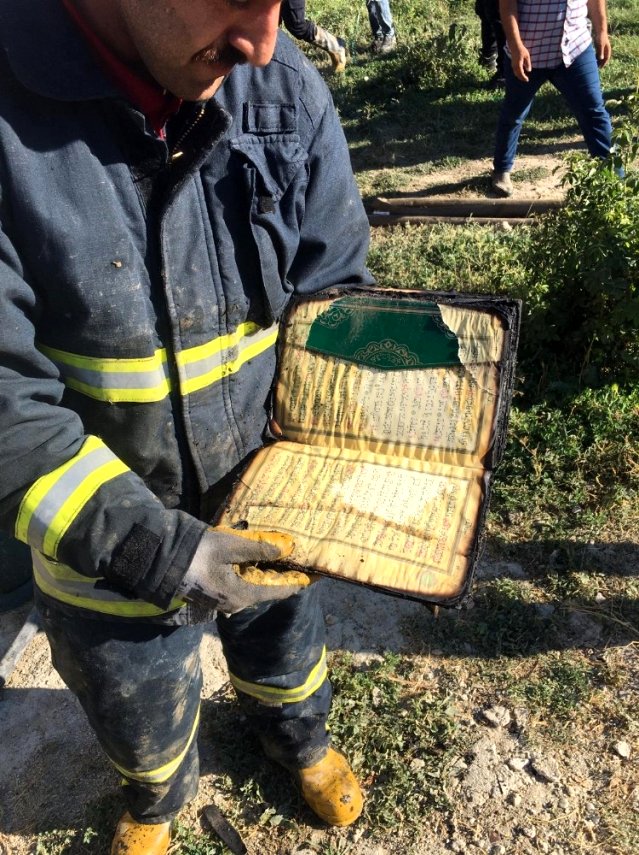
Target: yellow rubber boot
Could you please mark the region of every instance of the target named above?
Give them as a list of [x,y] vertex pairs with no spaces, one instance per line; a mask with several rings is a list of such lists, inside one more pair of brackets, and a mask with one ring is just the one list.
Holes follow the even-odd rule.
[[363,806],[362,792],[346,758],[333,748],[329,748],[327,753],[319,763],[297,771],[303,797],[314,813],[331,826],[348,826],[360,816]]
[[129,813],[125,813],[119,821],[113,840],[111,850],[111,855],[167,855],[170,843],[170,822],[158,824],[143,824],[135,821]]

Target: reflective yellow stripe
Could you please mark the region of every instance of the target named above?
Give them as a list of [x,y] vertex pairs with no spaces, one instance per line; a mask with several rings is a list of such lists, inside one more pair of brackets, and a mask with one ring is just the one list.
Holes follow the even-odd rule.
[[81,575],[65,565],[49,559],[32,549],[33,560],[34,582],[41,591],[52,598],[69,605],[112,616],[130,618],[157,617],[177,610],[185,605],[185,601],[174,598],[167,608],[163,609],[145,601],[127,597],[109,588],[99,587],[105,581],[103,577],[92,578]]
[[[177,354],[176,359],[180,368],[180,384],[183,394],[190,394],[214,384],[224,377],[237,372],[246,362],[264,352],[275,344],[278,334],[278,326],[263,329],[252,323],[247,323],[240,326],[236,332],[199,347],[190,349]],[[224,353],[227,350],[229,358],[207,367],[207,361],[214,362],[216,356]],[[204,369],[193,376],[188,370],[198,362],[203,362]],[[244,340],[255,337],[253,341]]]
[[307,679],[302,685],[291,688],[283,688],[248,682],[241,679],[229,672],[230,681],[237,690],[266,703],[296,703],[305,700],[318,690],[327,677],[326,649],[323,648],[320,659],[311,671]]
[[176,360],[179,365],[186,365],[200,360],[213,355],[238,344],[241,339],[256,332],[261,328],[253,322],[246,322],[239,325],[235,332],[226,334],[204,344],[187,349],[176,354]]
[[56,364],[62,374],[65,385],[94,399],[109,402],[148,403],[160,401],[168,395],[171,389],[167,365],[167,355],[165,349],[157,349],[151,357],[117,359],[113,358],[96,358],[68,352],[38,344],[40,350]]
[[16,520],[15,535],[17,539],[30,544],[44,553],[55,558],[60,541],[73,521],[88,501],[103,484],[124,473],[130,471],[126,465],[114,455],[100,439],[89,435],[78,454],[51,472],[37,480],[23,497]]
[[128,770],[114,761],[112,758],[109,758],[111,762],[120,773],[130,779],[146,783],[155,784],[162,783],[168,780],[177,770],[187,753],[196,734],[200,716],[199,707],[194,722],[187,744],[183,750],[177,757],[165,764],[152,770],[144,771],[134,771]]
[[[39,349],[55,363],[66,386],[94,399],[112,403],[151,403],[163,400],[171,391],[167,350],[158,349],[149,357],[119,359],[90,357],[39,344]],[[224,377],[237,372],[245,363],[273,346],[277,338],[277,325],[265,329],[252,322],[244,322],[232,333],[226,334],[203,344],[175,353],[175,359],[180,377],[180,389],[184,396],[214,384]]]

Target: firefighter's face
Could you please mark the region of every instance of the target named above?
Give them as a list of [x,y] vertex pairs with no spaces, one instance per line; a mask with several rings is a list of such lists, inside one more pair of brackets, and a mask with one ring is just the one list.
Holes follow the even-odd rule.
[[255,66],[267,65],[273,55],[280,13],[280,0],[116,0],[129,46],[157,82],[176,96],[190,100],[203,100],[211,97],[235,64],[247,62]]

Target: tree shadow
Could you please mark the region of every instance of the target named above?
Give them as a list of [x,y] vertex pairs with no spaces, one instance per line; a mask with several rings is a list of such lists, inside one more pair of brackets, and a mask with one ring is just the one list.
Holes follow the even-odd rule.
[[[332,88],[335,102],[345,127],[354,171],[415,166],[426,163],[435,163],[445,158],[464,158],[491,157],[502,96],[499,90],[487,90],[478,76],[461,70],[448,86],[430,86],[423,78],[423,70],[412,52],[403,52],[400,48],[396,54],[373,61],[355,57],[352,64],[356,67],[366,64],[366,77],[335,83]],[[574,148],[574,144],[559,139],[567,134],[580,136],[578,125],[563,96],[549,84],[545,84],[537,95],[529,118],[525,124],[519,154],[550,154]],[[632,90],[619,88],[605,93],[608,99],[618,98]],[[552,123],[552,127],[544,127],[544,123]]]
[[[613,577],[628,579],[639,577],[639,544],[628,542],[615,544],[541,540],[536,542],[507,545],[507,560],[480,563],[469,603],[458,609],[440,611],[438,618],[425,614],[412,624],[410,632],[414,639],[422,638],[426,647],[437,647],[444,655],[492,659],[500,657],[523,658],[554,651],[577,649],[593,652],[639,643],[639,600],[624,594],[602,594],[597,589],[597,582]],[[521,582],[533,582],[545,595],[543,599],[527,600]],[[583,580],[592,577],[592,585],[587,583],[588,593],[584,593]]]
[[[78,827],[107,825],[111,833],[123,806],[116,793],[118,778],[99,747],[80,706],[72,694],[66,689],[10,688],[4,690],[0,704],[0,730],[2,737],[0,772],[0,841],[2,834],[33,835],[48,832],[55,834]],[[106,843],[97,840],[90,846],[78,841],[78,848],[70,851],[103,853],[107,850]],[[107,821],[98,819],[103,813]]]

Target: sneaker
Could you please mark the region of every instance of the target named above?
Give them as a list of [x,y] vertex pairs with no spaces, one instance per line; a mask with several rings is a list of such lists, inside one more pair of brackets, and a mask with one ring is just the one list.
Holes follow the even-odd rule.
[[396,35],[385,35],[382,39],[381,45],[378,53],[384,54],[388,54],[392,52],[396,49],[397,44]]
[[506,83],[505,79],[503,75],[499,70],[495,69],[495,72],[492,76],[487,83],[487,87],[492,90],[504,88]]
[[372,53],[380,55],[383,54],[388,54],[392,52],[396,49],[397,44],[396,35],[388,35],[377,36],[371,45],[370,49]]
[[512,196],[513,192],[513,187],[511,179],[511,173],[508,171],[499,172],[494,170],[491,177],[491,186],[492,188],[498,196],[505,198]]
[[486,69],[490,72],[493,73],[497,71],[497,53],[492,54],[488,56],[485,55],[480,52],[478,61],[481,66]]

